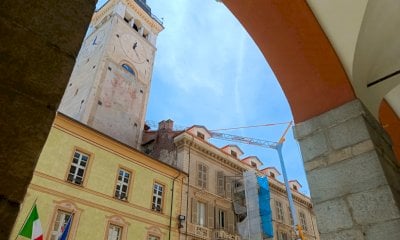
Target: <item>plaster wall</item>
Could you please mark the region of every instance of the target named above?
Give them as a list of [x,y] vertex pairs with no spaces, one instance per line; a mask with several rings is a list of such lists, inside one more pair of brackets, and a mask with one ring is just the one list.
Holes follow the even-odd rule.
[[[74,239],[102,239],[106,235],[107,223],[112,216],[119,216],[125,229],[125,239],[144,239],[149,232],[155,232],[163,238],[167,238],[170,219],[172,191],[174,191],[174,197],[172,207],[172,236],[177,237],[177,216],[180,212],[181,207],[182,181],[183,174],[179,171],[148,157],[85,126],[65,117],[57,117],[41,155],[29,188],[29,193],[25,199],[21,212],[17,220],[12,236],[16,235],[32,205],[33,201],[37,198],[37,205],[45,236],[49,237],[54,221],[54,210],[65,202],[76,207],[67,210],[74,210],[78,214],[73,226]],[[79,186],[66,181],[72,158],[75,148],[90,155],[83,184]],[[129,171],[131,175],[127,200],[125,201],[114,198],[114,194],[119,168]],[[154,182],[161,183],[164,187],[162,211],[158,213],[151,210],[153,187]],[[172,190],[172,180],[177,177]]]

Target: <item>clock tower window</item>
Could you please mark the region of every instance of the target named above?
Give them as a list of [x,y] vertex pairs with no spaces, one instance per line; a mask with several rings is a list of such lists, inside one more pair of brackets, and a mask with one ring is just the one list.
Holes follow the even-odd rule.
[[122,64],[121,66],[127,71],[133,75],[134,76],[136,76],[135,71],[134,72],[133,68],[126,64]]

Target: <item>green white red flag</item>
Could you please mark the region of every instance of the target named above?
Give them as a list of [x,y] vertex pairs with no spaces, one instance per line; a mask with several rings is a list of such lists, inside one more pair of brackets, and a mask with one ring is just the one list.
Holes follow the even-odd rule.
[[43,233],[37,210],[36,204],[35,203],[30,213],[18,235],[26,237],[31,239],[32,240],[43,240]]

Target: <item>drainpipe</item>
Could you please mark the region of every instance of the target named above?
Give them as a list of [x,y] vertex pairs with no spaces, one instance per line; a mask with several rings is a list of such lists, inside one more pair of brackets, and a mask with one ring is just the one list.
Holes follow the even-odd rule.
[[172,190],[171,201],[170,211],[169,228],[169,238],[167,239],[171,240],[171,236],[172,224],[172,211],[173,207],[174,193],[174,188],[175,180],[181,175],[180,171],[176,177],[175,176],[172,182],[172,187],[171,192]]
[[194,136],[192,136],[192,140],[189,146],[188,157],[188,174],[187,191],[187,196],[186,213],[186,219],[185,226],[186,224],[185,236],[185,240],[189,239],[188,238],[188,222],[189,220],[187,214],[188,216],[189,206],[189,194],[190,180],[190,176],[189,172],[191,161],[191,147],[193,144],[194,140]]

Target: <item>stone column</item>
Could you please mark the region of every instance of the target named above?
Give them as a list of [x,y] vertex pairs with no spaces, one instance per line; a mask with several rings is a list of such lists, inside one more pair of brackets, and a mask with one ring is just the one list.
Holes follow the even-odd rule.
[[317,220],[318,227],[322,239],[336,240],[343,239],[371,240],[375,239],[396,240],[400,239],[400,173],[388,137],[379,124],[362,105],[360,101],[355,100],[323,114],[298,124],[294,128],[296,137],[300,144]]
[[[0,134],[0,239],[8,239],[11,230],[33,174],[34,168],[51,127],[56,111],[73,68],[75,60],[95,7],[97,0],[77,1],[39,0],[30,1],[26,0],[1,0],[0,6]],[[38,206],[39,216],[41,209],[45,206]]]

